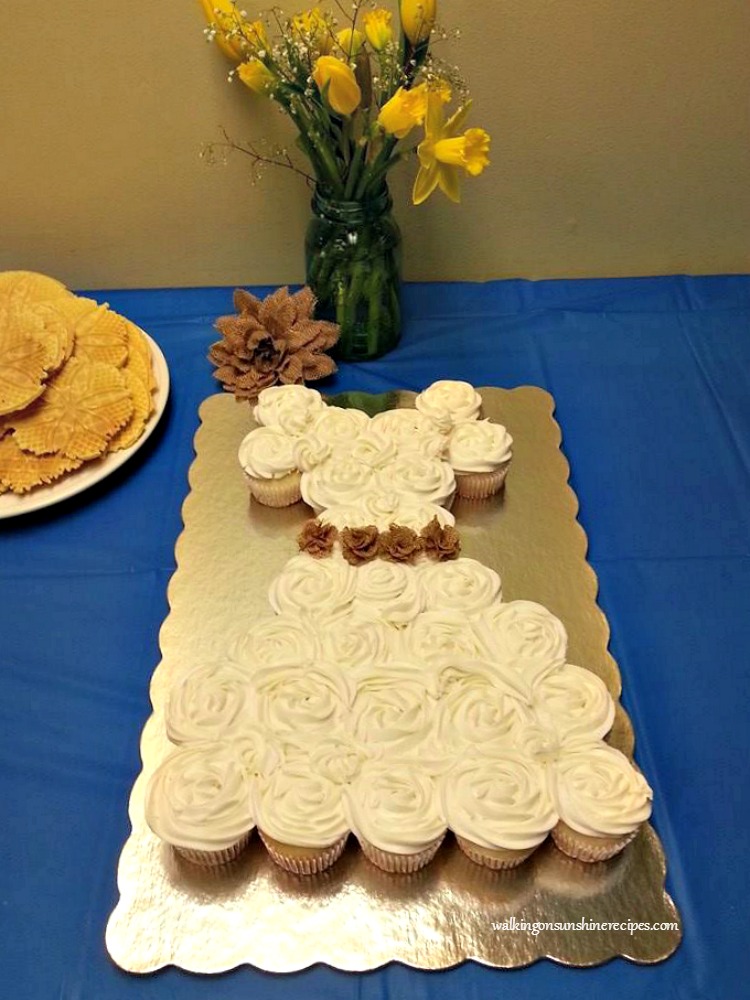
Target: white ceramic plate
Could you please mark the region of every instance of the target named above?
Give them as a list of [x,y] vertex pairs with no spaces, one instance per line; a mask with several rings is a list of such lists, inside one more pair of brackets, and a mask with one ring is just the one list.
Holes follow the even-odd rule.
[[144,445],[154,430],[163,414],[169,394],[169,371],[162,351],[151,337],[144,333],[151,351],[154,372],[158,388],[154,395],[154,409],[141,436],[130,448],[108,454],[100,459],[86,463],[77,471],[69,473],[51,485],[38,487],[24,495],[15,495],[9,492],[0,494],[0,519],[8,518],[49,507],[80,493],[104,479],[120,467]]

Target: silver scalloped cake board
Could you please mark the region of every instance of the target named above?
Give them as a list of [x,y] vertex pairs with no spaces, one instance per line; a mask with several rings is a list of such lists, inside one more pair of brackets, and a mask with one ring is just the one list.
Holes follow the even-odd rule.
[[[144,792],[151,774],[170,749],[162,716],[166,695],[176,674],[222,656],[241,624],[269,611],[265,596],[271,579],[296,552],[296,534],[311,512],[302,503],[280,511],[252,504],[237,459],[238,444],[254,425],[250,408],[225,395],[212,395],[201,406],[189,492],[183,507],[184,529],[176,544],[177,568],[168,587],[170,610],[160,632],[161,660],[153,675],[150,691],[153,708],[140,740],[143,765],[128,803],[132,831],[121,853],[117,878],[120,897],[107,925],[106,944],[112,959],[127,972],[148,973],[169,965],[200,973],[220,973],[245,963],[272,972],[294,972],[321,961],[339,969],[365,971],[393,961],[424,969],[446,969],[467,959],[502,968],[520,967],[545,957],[573,966],[591,966],[619,956],[646,964],[667,958],[681,942],[681,920],[665,888],[665,860],[660,840],[648,824],[617,859],[592,865],[568,859],[548,843],[516,870],[494,872],[469,862],[449,836],[432,864],[414,875],[389,875],[370,865],[353,842],[330,871],[307,879],[277,869],[256,840],[236,864],[216,871],[200,870],[179,858],[150,832],[144,820]],[[484,502],[457,501],[454,507],[464,555],[478,559],[500,572],[505,600],[530,599],[545,605],[565,623],[569,634],[569,660],[600,675],[619,705],[609,742],[633,756],[633,727],[619,703],[621,684],[618,668],[608,651],[609,627],[596,602],[598,580],[586,560],[587,538],[577,519],[578,502],[568,482],[569,466],[562,453],[552,397],[539,388],[523,387],[512,390],[482,389],[485,416],[504,424],[514,437],[514,457],[503,495]],[[371,412],[414,403],[412,392],[373,396],[354,392],[333,398],[338,405],[354,405]],[[669,923],[669,929],[632,929],[640,923]],[[591,929],[591,923],[625,923],[621,929]],[[590,929],[559,929],[554,924],[578,924],[586,919]]]

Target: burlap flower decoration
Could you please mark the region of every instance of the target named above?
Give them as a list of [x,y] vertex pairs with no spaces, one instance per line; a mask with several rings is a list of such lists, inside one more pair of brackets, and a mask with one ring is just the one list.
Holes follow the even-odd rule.
[[342,555],[352,565],[356,566],[373,559],[379,554],[379,534],[375,525],[357,528],[345,528],[341,534]]
[[408,527],[392,524],[387,532],[381,533],[379,541],[379,554],[382,558],[395,562],[413,562],[422,550],[422,541],[415,531]]
[[237,289],[234,294],[235,315],[220,317],[215,324],[223,339],[211,345],[208,358],[217,367],[213,374],[226,391],[233,392],[237,399],[255,400],[263,389],[276,384],[300,384],[325,377],[336,371],[336,365],[325,352],[335,345],[339,336],[339,327],[335,324],[313,319],[316,298],[307,286],[291,296],[287,287],[282,287],[262,301],[245,290]]
[[421,538],[423,550],[428,557],[437,561],[443,561],[457,558],[461,549],[459,533],[453,526],[442,527],[436,516],[421,532]]
[[330,555],[339,532],[334,526],[322,523],[316,519],[306,521],[297,539],[300,550],[315,558],[323,558]]

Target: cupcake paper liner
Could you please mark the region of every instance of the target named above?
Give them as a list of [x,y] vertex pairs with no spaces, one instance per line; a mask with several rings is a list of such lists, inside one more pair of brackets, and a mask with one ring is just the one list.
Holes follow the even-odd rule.
[[236,843],[227,848],[214,851],[204,851],[175,846],[174,850],[178,855],[197,867],[208,868],[215,868],[232,862],[242,853],[249,842],[251,835],[251,830]]
[[482,865],[493,870],[505,870],[514,868],[520,865],[535,851],[536,847],[523,850],[515,850],[499,848],[489,849],[484,848],[456,835],[456,839],[460,848],[469,859],[477,864]]
[[560,819],[552,832],[552,837],[556,846],[564,853],[570,857],[589,863],[608,860],[622,851],[636,836],[637,830],[621,837],[607,837],[597,838],[581,834],[574,830]]
[[[285,870],[298,875],[313,875],[324,871],[333,865],[343,853],[349,833],[333,844],[319,849],[301,848],[283,844],[270,837],[259,830],[260,837],[274,863]],[[303,856],[296,852],[304,851]]]
[[498,493],[503,486],[510,464],[510,460],[494,471],[484,473],[456,474],[456,493],[460,498],[477,500],[486,499]]
[[301,472],[295,471],[279,479],[262,479],[246,475],[253,497],[260,503],[270,507],[279,508],[289,506],[301,500],[300,484],[301,480]]
[[386,872],[407,874],[416,872],[432,861],[443,841],[445,834],[443,834],[421,851],[413,854],[398,854],[381,850],[364,839],[359,842],[364,855],[375,865]]

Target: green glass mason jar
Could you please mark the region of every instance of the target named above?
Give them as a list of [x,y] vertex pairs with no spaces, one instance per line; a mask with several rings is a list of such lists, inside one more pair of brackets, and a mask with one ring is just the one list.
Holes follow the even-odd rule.
[[342,360],[358,361],[377,357],[394,348],[399,341],[401,329],[400,287],[401,283],[401,233],[392,215],[392,202],[386,186],[373,198],[360,201],[344,201],[328,197],[318,186],[312,201],[313,217],[308,226],[305,244],[306,280],[318,299],[316,317],[338,323],[342,332],[333,354]]

